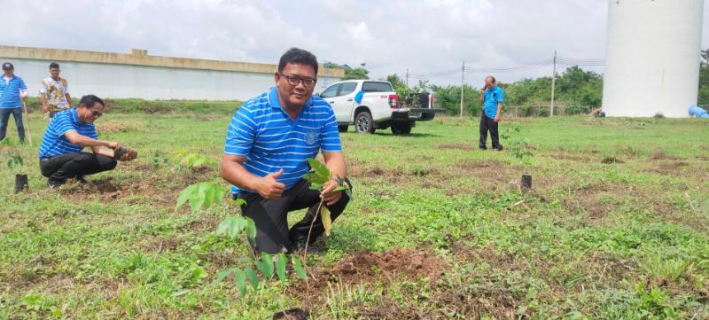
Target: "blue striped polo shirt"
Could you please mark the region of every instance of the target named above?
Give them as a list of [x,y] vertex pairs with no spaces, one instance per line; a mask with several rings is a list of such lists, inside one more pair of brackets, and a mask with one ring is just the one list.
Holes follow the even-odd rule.
[[84,147],[72,144],[64,135],[70,131],[75,131],[81,135],[95,139],[99,139],[94,124],[86,123],[87,124],[80,123],[76,107],[57,113],[51,120],[45,132],[39,151],[39,158],[51,157],[71,153],[77,153],[82,151]]
[[[330,105],[320,97],[314,96],[307,102],[294,122],[282,107],[277,96],[277,88],[273,88],[246,102],[236,111],[228,127],[225,144],[225,154],[241,156],[245,156],[244,167],[250,173],[262,177],[283,169],[284,171],[278,181],[285,184],[286,189],[292,188],[310,169],[306,159],[315,158],[319,151],[328,152],[341,152],[342,148],[335,115]],[[254,193],[250,190],[242,190],[234,185],[231,192],[236,193],[244,192]]]
[[20,94],[20,90],[27,90],[26,85],[22,78],[15,75],[6,82],[4,78],[4,75],[0,74],[0,108],[6,109],[9,108],[18,108],[22,106]]

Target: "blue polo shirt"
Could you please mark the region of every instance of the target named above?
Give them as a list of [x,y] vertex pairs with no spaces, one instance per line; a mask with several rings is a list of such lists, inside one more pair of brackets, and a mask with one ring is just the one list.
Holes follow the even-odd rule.
[[[294,122],[290,116],[282,107],[277,96],[277,89],[274,87],[243,104],[235,113],[228,127],[225,144],[225,154],[241,156],[245,156],[244,167],[250,173],[262,177],[283,169],[284,171],[278,181],[286,185],[286,189],[292,188],[310,169],[306,159],[315,158],[319,151],[328,152],[341,152],[342,148],[335,115],[330,105],[320,97],[313,96],[305,105]],[[233,186],[232,193],[254,193],[250,190],[243,190]]]
[[84,147],[72,144],[64,135],[70,131],[75,131],[81,135],[95,139],[99,139],[94,124],[87,123],[85,124],[80,123],[76,107],[57,113],[51,120],[45,132],[39,151],[39,158],[51,157],[71,153],[77,153],[82,151]]
[[20,90],[28,90],[22,78],[13,75],[6,84],[4,75],[0,74],[0,108],[17,108],[22,106],[20,95]]
[[492,88],[485,91],[484,96],[485,100],[483,106],[485,113],[489,118],[493,118],[497,115],[498,107],[498,103],[504,103],[504,91],[500,88],[497,85]]

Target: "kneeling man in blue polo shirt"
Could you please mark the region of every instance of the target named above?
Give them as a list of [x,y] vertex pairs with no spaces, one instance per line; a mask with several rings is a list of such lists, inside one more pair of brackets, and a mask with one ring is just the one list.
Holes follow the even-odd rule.
[[[118,142],[113,142],[98,140],[98,136],[93,122],[103,115],[104,102],[93,94],[82,97],[77,107],[65,110],[58,113],[53,117],[46,130],[39,150],[40,166],[42,175],[48,178],[48,184],[50,188],[57,188],[63,184],[71,177],[85,183],[84,176],[114,169],[117,164],[116,160],[132,160],[137,154],[133,152],[121,152],[117,155],[115,150],[122,150]],[[81,152],[86,147],[91,147],[92,153]]]
[[[256,252],[276,253],[302,249],[307,241],[312,244],[324,231],[320,218],[316,218],[310,239],[307,234],[321,199],[330,210],[333,221],[343,212],[350,198],[344,193],[332,191],[344,182],[347,173],[335,116],[331,106],[318,96],[313,96],[318,69],[317,58],[311,53],[302,49],[292,48],[281,57],[275,79],[275,87],[244,103],[235,113],[227,130],[224,155],[220,167],[222,178],[234,185],[232,192],[235,196],[246,201],[246,205],[242,206],[242,213],[253,220],[257,228],[255,247]],[[332,179],[319,191],[309,190],[309,183],[301,178],[310,170],[306,158],[315,158],[321,149],[326,166],[332,173]],[[305,208],[310,208],[304,218],[289,229],[287,219],[288,212]]]

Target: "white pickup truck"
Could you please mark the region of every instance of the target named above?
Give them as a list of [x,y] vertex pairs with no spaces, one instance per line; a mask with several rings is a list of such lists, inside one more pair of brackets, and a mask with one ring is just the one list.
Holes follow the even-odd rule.
[[332,107],[336,116],[340,132],[346,132],[349,125],[354,125],[357,133],[374,133],[376,129],[386,129],[391,127],[393,134],[409,134],[416,121],[428,121],[433,119],[436,113],[444,112],[444,109],[422,108],[404,108],[399,104],[398,97],[391,84],[386,81],[360,80],[349,80],[332,84],[318,95],[329,103]]

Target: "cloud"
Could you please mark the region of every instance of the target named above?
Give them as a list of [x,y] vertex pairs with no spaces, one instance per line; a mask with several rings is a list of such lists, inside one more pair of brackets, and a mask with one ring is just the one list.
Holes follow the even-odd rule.
[[[372,76],[378,79],[395,72],[403,76],[408,68],[413,82],[423,78],[439,84],[457,84],[460,80],[460,69],[464,60],[469,67],[487,68],[526,65],[551,58],[555,50],[562,56],[569,59],[605,58],[607,0],[578,0],[556,1],[516,0],[499,1],[483,0],[393,0],[385,1],[363,0],[312,0],[290,1],[268,0],[129,0],[125,1],[89,0],[46,1],[42,0],[4,0],[5,23],[14,27],[0,34],[0,43],[9,45],[120,52],[126,52],[132,48],[146,49],[154,55],[275,63],[283,52],[293,46],[309,49],[321,60],[353,65],[366,62]],[[502,81],[514,81],[524,77],[551,75],[550,67],[519,72],[500,72],[497,76]],[[485,73],[465,75],[472,84],[482,80]],[[704,27],[704,47],[709,46],[709,33]],[[705,7],[705,21],[709,20],[709,13]]]

